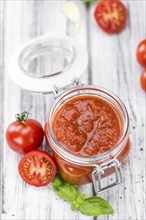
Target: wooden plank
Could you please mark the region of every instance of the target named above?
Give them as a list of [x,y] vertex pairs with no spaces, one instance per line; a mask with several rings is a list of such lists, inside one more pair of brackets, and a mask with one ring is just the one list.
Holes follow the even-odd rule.
[[[16,168],[21,156],[19,156],[13,152],[8,148],[6,143],[4,143],[3,170],[3,213],[2,218],[5,219],[69,219],[67,218],[76,219],[91,219],[82,215],[77,212],[75,213],[70,210],[70,204],[64,202],[57,197],[52,190],[51,186],[37,189],[25,184],[20,178]],[[65,17],[59,12],[63,1],[23,1],[24,2],[16,1],[7,1],[5,4],[5,39],[5,63],[15,49],[22,43],[31,38],[48,32],[55,32],[63,34],[69,33],[70,37],[77,35],[78,40],[82,40],[82,42],[86,47],[86,27],[84,22],[79,33],[75,33],[73,25],[71,23],[67,23]],[[5,119],[4,124],[5,129],[10,121],[12,121],[15,113],[27,109],[31,112],[31,116],[39,120],[40,122],[44,123],[45,121],[46,114],[52,102],[52,98],[48,95],[36,95],[22,90],[14,84],[12,83],[7,74],[7,70],[5,69],[6,76],[4,78],[5,85],[4,108],[8,110],[8,104],[11,111],[9,117],[6,118],[6,112],[3,119]],[[92,186],[89,185],[85,187],[81,187],[82,192],[92,195]],[[87,75],[81,79],[85,82],[87,82]],[[48,150],[45,142],[43,145],[43,149]],[[85,15],[85,8],[82,4],[82,11]],[[41,70],[42,66],[40,65],[37,71]],[[9,161],[9,166],[7,165],[7,161]],[[57,212],[55,211],[57,207]]]
[[[20,178],[17,171],[15,171],[15,175],[11,172],[11,167],[16,170],[17,164],[20,158],[10,151],[11,150],[5,149],[9,152],[3,152],[11,160],[10,167],[4,167],[4,170],[7,170],[7,174],[5,174],[4,181],[4,211],[5,215],[4,218],[9,218],[13,216],[14,219],[53,219],[52,203],[57,198],[52,199],[55,194],[48,188],[36,189],[25,184]],[[15,1],[17,2],[7,2],[7,10],[6,23],[7,31],[13,36],[6,38],[8,48],[6,48],[7,53],[11,53],[9,46],[13,41],[13,46],[16,47],[19,41],[22,43],[28,39],[41,34],[46,33],[51,25],[53,30],[54,26],[54,21],[50,22],[49,16],[51,17],[55,15],[55,11],[58,14],[60,3],[56,6],[52,1],[49,6],[47,2],[29,2],[27,1],[21,2]],[[19,89],[18,95],[17,96],[14,90],[13,96],[16,96],[16,100],[20,95],[20,101],[15,100],[14,104],[22,110],[26,109],[30,109],[32,116],[36,118],[43,123],[45,118],[48,103],[49,105],[50,98],[45,99],[45,97],[34,95],[23,91],[18,88],[13,83],[13,87]],[[8,101],[7,98],[9,95],[9,90],[5,96],[6,102],[12,100],[12,95]],[[65,24],[62,20],[61,27],[60,27],[63,33],[63,27],[65,31]],[[17,28],[13,34],[13,29],[16,23]],[[11,105],[12,112],[17,110]],[[63,216],[62,210],[60,209],[59,215]],[[7,166],[5,158],[4,159],[4,165]],[[5,87],[8,91],[9,84]],[[58,23],[60,22],[60,17],[58,17]],[[10,185],[12,179],[15,181]],[[13,18],[13,14],[15,14],[14,20]],[[8,83],[8,80],[4,80]],[[8,118],[8,122],[11,120]],[[49,20],[50,26],[48,23]],[[18,106],[15,104],[18,103]],[[60,26],[59,24],[56,26]]]
[[139,42],[140,41],[145,38],[145,34],[144,30],[145,24],[145,5],[144,1],[124,1],[129,11],[129,16],[128,23],[125,30],[118,35],[109,36],[100,30],[95,23],[92,16],[94,8],[94,4],[90,10],[90,33],[91,45],[90,52],[91,50],[92,70],[93,73],[92,78],[92,83],[105,87],[119,95],[124,102],[128,110],[130,118],[130,128],[131,150],[128,162],[123,171],[124,181],[122,185],[116,189],[102,194],[104,198],[109,200],[115,209],[115,215],[108,217],[103,216],[96,219],[144,219],[144,193],[144,181],[145,175],[144,171],[145,165],[145,155],[143,154],[144,146],[144,137],[145,107],[143,103],[145,103],[145,97],[140,85],[139,80],[142,69],[136,61],[136,48]]

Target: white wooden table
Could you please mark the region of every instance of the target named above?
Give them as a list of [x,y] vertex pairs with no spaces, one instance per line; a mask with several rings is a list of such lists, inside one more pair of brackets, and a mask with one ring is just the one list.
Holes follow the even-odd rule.
[[[118,35],[109,36],[100,30],[97,26],[93,17],[93,13],[95,5],[93,3],[89,8],[79,1],[76,1],[80,6],[82,14],[82,20],[81,27],[79,32],[75,32],[74,25],[65,18],[61,12],[61,7],[64,1],[60,0],[2,0],[2,5],[1,12],[3,17],[2,22],[2,31],[1,35],[3,41],[1,45],[3,59],[1,67],[1,99],[3,106],[3,118],[1,115],[1,122],[4,127],[3,136],[3,140],[1,148],[1,185],[2,219],[29,220],[72,220],[91,219],[140,220],[146,219],[144,214],[145,206],[145,174],[146,162],[144,141],[145,135],[144,131],[145,123],[145,95],[140,86],[139,80],[142,69],[137,62],[135,55],[137,44],[146,37],[145,32],[145,24],[146,14],[145,10],[146,4],[143,0],[127,0],[125,3],[129,11],[129,16],[128,23],[125,30]],[[15,50],[19,46],[28,39],[47,33],[48,32],[55,32],[74,37],[79,41],[88,49],[89,55],[89,66],[82,80],[83,82],[102,86],[107,88],[119,95],[127,107],[130,117],[130,126],[131,150],[128,162],[123,171],[123,184],[117,188],[101,194],[102,197],[108,200],[113,206],[116,213],[112,216],[102,216],[95,218],[85,216],[77,212],[72,212],[70,208],[70,204],[59,199],[56,194],[52,191],[51,185],[39,189],[25,184],[18,175],[17,166],[21,156],[9,149],[4,138],[4,133],[7,126],[14,118],[15,113],[30,109],[32,116],[44,124],[47,112],[52,102],[52,96],[48,95],[37,95],[23,90],[13,83],[10,79],[7,72],[7,61]],[[93,195],[93,188],[92,184],[79,187],[81,191],[89,196]],[[41,149],[47,149],[45,142]]]

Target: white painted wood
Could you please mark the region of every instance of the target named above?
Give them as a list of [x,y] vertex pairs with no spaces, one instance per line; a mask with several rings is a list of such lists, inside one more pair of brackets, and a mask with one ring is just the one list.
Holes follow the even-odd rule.
[[[9,123],[14,120],[14,116],[17,112],[30,109],[31,116],[36,118],[44,124],[47,111],[48,111],[53,100],[53,97],[49,95],[37,95],[22,90],[11,81],[7,73],[7,61],[16,48],[30,38],[49,32],[55,32],[68,35],[73,37],[80,41],[88,50],[90,57],[89,68],[82,78],[83,83],[91,82],[90,83],[106,87],[119,95],[127,107],[129,112],[131,125],[131,150],[129,160],[123,171],[124,180],[122,185],[116,189],[100,194],[103,198],[108,199],[115,209],[115,214],[112,216],[101,216],[94,219],[125,220],[131,219],[134,220],[141,220],[145,219],[144,213],[145,201],[144,193],[145,167],[144,131],[145,119],[145,97],[144,92],[140,89],[139,79],[142,69],[137,63],[135,55],[136,47],[139,41],[146,37],[144,30],[146,13],[144,12],[145,1],[124,1],[129,10],[129,20],[125,30],[118,35],[109,36],[101,31],[97,26],[93,18],[93,13],[95,4],[91,5],[89,8],[79,1],[75,2],[80,6],[82,14],[82,21],[80,31],[76,32],[73,24],[67,20],[62,14],[60,8],[65,1],[26,1],[15,0],[11,1],[6,0],[3,4],[3,52],[4,62],[1,66],[2,74],[0,80],[3,81],[3,96],[1,97],[3,104],[3,119],[4,131]],[[24,183],[19,176],[16,167],[21,157],[9,149],[3,137],[3,144],[1,149],[2,161],[2,219],[33,219],[66,220],[73,219],[86,219],[90,220],[93,217],[87,217],[77,212],[70,211],[70,204],[59,199],[52,190],[51,185],[43,188],[37,189]],[[89,196],[93,195],[92,183],[84,186],[79,187],[82,193],[86,193]],[[41,149],[48,150],[45,141]],[[39,71],[44,71],[41,62]]]
[[[123,171],[124,180],[122,185],[118,188],[116,190],[104,193],[104,198],[110,201],[115,209],[115,213],[113,217],[110,216],[109,219],[144,219],[144,205],[145,203],[144,198],[145,186],[144,188],[145,170],[145,156],[144,152],[145,150],[144,139],[145,135],[144,131],[145,117],[145,95],[140,86],[139,80],[142,69],[138,64],[136,58],[136,48],[139,42],[146,37],[144,30],[145,24],[145,17],[146,15],[144,9],[146,4],[142,1],[124,1],[129,11],[129,19],[125,30],[118,35],[110,36],[103,33],[96,25],[93,19],[90,16],[91,33],[90,31],[91,46],[92,74],[92,81],[93,83],[107,88],[118,94],[125,104],[128,110],[130,118],[130,128],[131,150],[129,160]],[[90,12],[92,15],[94,6],[92,6]],[[102,219],[100,216],[99,219]],[[103,219],[106,219],[104,216]]]

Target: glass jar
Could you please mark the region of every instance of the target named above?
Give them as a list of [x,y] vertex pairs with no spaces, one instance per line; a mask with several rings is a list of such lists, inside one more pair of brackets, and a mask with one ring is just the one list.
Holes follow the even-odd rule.
[[[125,106],[123,103],[116,95],[105,89],[100,87],[88,85],[78,85],[68,89],[57,97],[51,108],[50,112],[48,113],[46,122],[45,127],[45,131],[46,137],[51,148],[59,170],[60,174],[63,178],[63,179],[72,184],[78,185],[93,182],[95,189],[96,193],[106,190],[120,183],[122,178],[121,175],[121,168],[126,162],[129,152],[130,148],[129,133],[129,119],[127,111]],[[122,133],[120,138],[116,145],[108,151],[94,156],[84,157],[78,156],[71,153],[61,146],[57,140],[53,132],[52,126],[54,118],[58,110],[63,104],[71,99],[80,96],[91,96],[98,97],[104,100],[113,106],[119,114],[122,124]],[[115,180],[112,184],[102,188],[101,179],[103,177],[105,177],[115,172]]]

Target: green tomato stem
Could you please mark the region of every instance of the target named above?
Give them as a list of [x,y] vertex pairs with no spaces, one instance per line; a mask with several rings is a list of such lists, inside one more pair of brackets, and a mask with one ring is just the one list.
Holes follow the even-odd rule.
[[16,121],[21,123],[25,123],[28,117],[29,113],[30,112],[25,111],[19,114],[18,112],[15,116],[16,120]]

